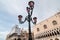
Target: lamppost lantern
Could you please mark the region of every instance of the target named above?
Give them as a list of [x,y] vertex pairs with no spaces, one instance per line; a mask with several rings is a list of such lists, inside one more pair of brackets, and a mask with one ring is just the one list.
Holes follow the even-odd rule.
[[34,8],[34,1],[31,1],[27,4],[32,8]]
[[18,15],[19,20],[21,20],[22,19],[22,15]]
[[34,17],[33,20],[37,20],[37,17]]
[[37,20],[37,17],[34,17],[33,20],[34,20],[34,24],[36,24]]
[[26,7],[27,12],[29,13],[30,12],[30,8],[28,7]]

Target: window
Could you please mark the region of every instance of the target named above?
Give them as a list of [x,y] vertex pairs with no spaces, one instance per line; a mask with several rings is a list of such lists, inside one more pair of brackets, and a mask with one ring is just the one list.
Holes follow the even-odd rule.
[[25,39],[26,38],[22,39],[25,40]]
[[49,39],[52,40],[54,39]]
[[51,36],[52,36],[51,32],[50,35]]
[[49,34],[47,34],[48,36],[49,38]]
[[47,25],[42,26],[44,27],[45,30],[47,27]]
[[53,25],[56,25],[58,23],[54,20],[52,21]]
[[59,34],[59,31],[57,31],[57,34]]
[[54,36],[54,33],[52,31],[52,36]]
[[57,34],[54,30],[54,34],[57,35]]
[[21,40],[19,37],[17,40]]
[[16,40],[16,39],[17,38],[13,39]]
[[60,40],[57,38],[55,38],[55,40]]
[[39,31],[39,28],[37,28],[37,31]]

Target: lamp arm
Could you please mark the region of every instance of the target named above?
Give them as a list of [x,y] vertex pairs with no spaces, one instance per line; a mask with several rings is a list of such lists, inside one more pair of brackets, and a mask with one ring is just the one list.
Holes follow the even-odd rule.
[[33,19],[32,22],[34,25]]
[[20,20],[19,21],[20,24],[22,24],[27,20],[26,17],[24,21]]
[[36,21],[35,23],[32,19],[32,23],[36,25]]

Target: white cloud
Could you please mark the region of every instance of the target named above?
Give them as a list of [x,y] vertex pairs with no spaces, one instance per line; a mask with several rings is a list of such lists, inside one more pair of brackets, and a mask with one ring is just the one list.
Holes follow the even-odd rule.
[[5,40],[7,35],[9,32],[7,31],[3,31],[5,32],[0,32],[0,38]]
[[23,1],[19,0],[7,0],[3,1],[3,0],[1,2],[4,6],[5,9],[2,10],[9,12],[9,14],[14,15],[23,14],[21,13],[25,14],[26,10],[25,12],[26,4],[29,5],[25,2],[27,2],[27,0],[25,1],[21,0]]

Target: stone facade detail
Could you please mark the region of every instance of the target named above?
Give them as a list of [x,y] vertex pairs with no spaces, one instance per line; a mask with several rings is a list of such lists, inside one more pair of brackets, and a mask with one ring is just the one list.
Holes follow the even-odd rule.
[[[12,29],[12,31],[7,35],[6,40],[28,40],[29,35],[28,32],[18,27],[18,25],[15,25]],[[34,34],[32,33],[33,40],[34,40]]]
[[53,16],[39,23],[33,27],[34,37],[35,40],[60,40],[60,12],[57,13]]

